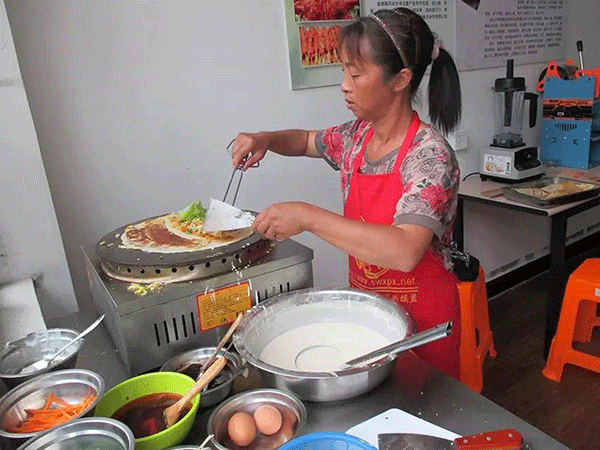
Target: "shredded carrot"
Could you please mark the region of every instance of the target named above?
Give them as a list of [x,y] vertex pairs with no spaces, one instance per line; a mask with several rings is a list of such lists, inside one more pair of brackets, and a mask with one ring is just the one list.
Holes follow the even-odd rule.
[[96,396],[90,393],[77,404],[70,404],[62,399],[50,393],[47,398],[44,405],[41,409],[26,409],[28,417],[16,425],[10,425],[6,427],[6,431],[13,433],[27,433],[43,431],[50,428],[68,421],[78,416],[94,402]]
[[47,398],[44,406],[43,409],[49,409],[52,403],[52,399],[54,396],[54,394],[52,393],[50,393]]

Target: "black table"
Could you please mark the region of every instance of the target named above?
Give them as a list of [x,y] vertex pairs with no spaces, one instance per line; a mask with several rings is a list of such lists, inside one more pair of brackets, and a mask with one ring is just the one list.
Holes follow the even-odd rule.
[[499,210],[510,209],[550,218],[550,262],[548,292],[546,311],[546,323],[544,345],[544,357],[548,356],[551,343],[556,331],[563,299],[568,274],[566,268],[566,257],[565,253],[566,241],[567,219],[572,216],[600,205],[600,196],[549,208],[543,208],[508,200],[501,195],[493,198],[482,195],[482,193],[507,186],[506,184],[492,181],[482,181],[478,175],[461,182],[459,193],[457,216],[454,229],[454,238],[460,250],[464,249],[464,202],[475,202],[494,206]]

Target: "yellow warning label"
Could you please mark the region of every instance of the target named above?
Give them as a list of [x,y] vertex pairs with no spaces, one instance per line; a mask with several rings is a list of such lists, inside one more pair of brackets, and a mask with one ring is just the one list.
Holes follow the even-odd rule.
[[209,291],[205,293],[197,295],[197,303],[200,329],[204,331],[233,322],[239,313],[248,310],[252,305],[250,292],[251,290],[249,280],[245,282]]

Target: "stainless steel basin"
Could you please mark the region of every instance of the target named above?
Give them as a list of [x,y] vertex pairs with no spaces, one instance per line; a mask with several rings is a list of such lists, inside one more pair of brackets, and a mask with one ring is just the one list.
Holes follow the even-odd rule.
[[267,344],[283,333],[301,326],[321,322],[343,322],[362,326],[377,331],[388,339],[390,343],[411,335],[414,329],[414,322],[405,309],[390,300],[378,295],[350,289],[344,290],[323,290],[309,289],[279,295],[257,305],[248,312],[233,337],[235,346],[241,357],[257,368],[262,376],[264,385],[291,392],[303,400],[316,401],[333,401],[347,399],[364,393],[374,388],[386,378],[392,370],[395,358],[387,357],[364,366],[343,369],[332,372],[309,372],[285,369],[265,362],[260,357]]

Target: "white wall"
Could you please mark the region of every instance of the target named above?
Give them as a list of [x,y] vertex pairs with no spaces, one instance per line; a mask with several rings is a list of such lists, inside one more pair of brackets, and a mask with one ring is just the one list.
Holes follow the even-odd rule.
[[[46,319],[78,310],[68,270],[63,246],[38,143],[37,138],[22,79],[4,3],[0,1],[0,285],[8,284],[26,278],[34,277],[37,296]],[[0,304],[0,328],[4,320],[15,320],[14,304]],[[17,303],[26,304],[24,299],[12,299]]]
[[[176,209],[191,201],[222,196],[232,171],[224,148],[238,131],[285,128],[322,128],[351,119],[337,86],[297,91],[290,91],[282,0],[164,1],[141,1],[5,0],[19,57],[77,296],[81,305],[88,300],[80,246],[95,241],[113,229],[131,221]],[[271,154],[258,169],[247,171],[237,205],[258,210],[276,201],[305,200],[341,212],[339,178],[322,160],[288,160]],[[477,169],[479,148],[488,144],[492,134],[489,86],[505,71],[500,68],[462,73],[464,102],[463,125],[468,131],[471,149],[458,155],[464,175]],[[319,286],[346,286],[346,257],[332,247],[306,234],[298,239],[315,250],[315,283]],[[589,65],[598,55],[594,46],[599,40],[595,22],[600,10],[599,3],[571,2],[570,40],[574,58],[576,34],[585,29]],[[543,65],[517,66],[516,74],[526,77],[529,87],[533,86]],[[525,135],[530,143],[539,138],[538,128]]]
[[[466,202],[465,207],[465,250],[477,256],[486,270],[486,279],[491,280],[548,253],[549,249],[550,218],[507,210],[499,212],[498,208]],[[490,137],[493,133],[493,125],[490,88],[494,79],[505,75],[505,68],[462,72],[461,77],[465,102],[463,121],[469,132],[469,153],[459,153],[462,175],[478,171],[479,151],[490,143]],[[567,0],[568,20],[565,30],[567,58],[572,58],[579,64],[576,42],[581,39],[584,44],[584,63],[586,68],[600,67],[600,52],[598,46],[600,31],[598,24],[600,17],[600,0],[583,1],[577,0]],[[598,207],[568,219],[567,243],[597,231],[596,225],[600,220],[600,208]],[[515,67],[515,76],[524,76],[529,90],[533,91],[545,63]],[[542,98],[538,99],[538,124],[530,130],[525,120],[524,131],[525,142],[532,145],[541,145],[541,124]]]

